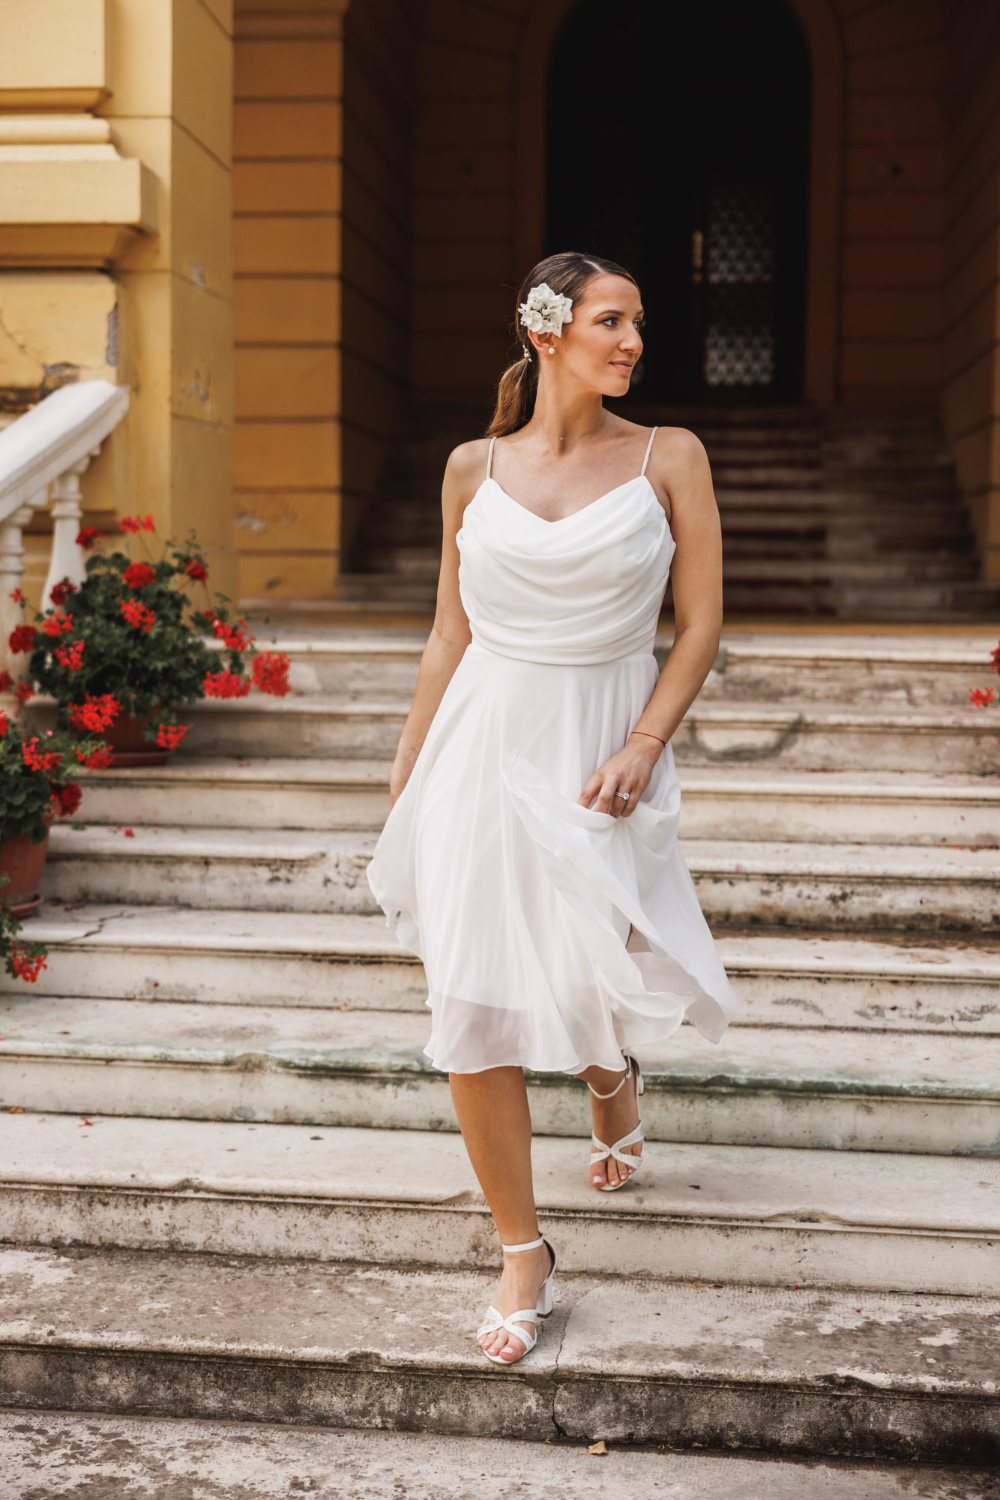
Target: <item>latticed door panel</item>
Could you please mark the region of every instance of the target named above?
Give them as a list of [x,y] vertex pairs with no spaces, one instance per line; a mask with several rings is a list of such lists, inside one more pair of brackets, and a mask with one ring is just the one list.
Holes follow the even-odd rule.
[[721,184],[713,188],[708,199],[705,241],[702,370],[704,382],[711,387],[769,387],[774,383],[776,366],[775,290],[776,239],[772,196],[766,188],[750,185]]

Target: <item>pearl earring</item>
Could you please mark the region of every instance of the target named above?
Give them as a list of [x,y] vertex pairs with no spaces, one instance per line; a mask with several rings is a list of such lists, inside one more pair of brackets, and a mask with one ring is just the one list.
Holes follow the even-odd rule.
[[554,347],[549,347],[547,351],[550,355],[555,355],[556,351]]

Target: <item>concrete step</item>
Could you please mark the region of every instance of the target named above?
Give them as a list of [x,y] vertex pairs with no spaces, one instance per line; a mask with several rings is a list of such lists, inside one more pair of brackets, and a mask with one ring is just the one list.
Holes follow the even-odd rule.
[[[896,577],[824,580],[838,565],[823,565],[819,579],[810,565],[801,567],[797,578],[775,576],[767,560],[761,558],[761,538],[749,537],[738,549],[746,553],[745,577],[729,576],[724,587],[724,606],[728,616],[800,618],[830,621],[864,619],[926,625],[933,622],[978,624],[1000,609],[1000,584],[969,578],[968,559],[963,559],[949,575],[924,579],[903,574]],[[424,614],[432,619],[437,588],[428,568],[428,576],[381,573],[342,575],[335,588],[332,606],[378,616]],[[668,585],[663,617],[668,619],[672,594]],[[781,551],[782,544],[767,541],[768,552]],[[805,544],[795,540],[793,549],[800,554]],[[891,563],[885,573],[896,571]],[[791,550],[787,538],[783,550]]]
[[[455,1122],[447,1076],[432,1069],[423,1051],[429,1028],[425,1015],[347,1009],[335,1020],[323,1009],[90,999],[14,995],[4,1002],[0,1065],[0,1100],[34,1110],[365,1127],[452,1131]],[[659,1048],[646,1050],[643,1119],[648,1139],[995,1157],[1000,1149],[1000,1037],[987,1035],[744,1026],[730,1029],[717,1046],[684,1024]],[[534,1127],[539,1134],[584,1136],[590,1127],[586,1090],[567,1074],[529,1075]]]
[[4,1252],[5,1285],[0,1293],[0,1398],[7,1407],[65,1411],[100,1405],[105,1412],[388,1429],[414,1427],[451,1435],[651,1443],[877,1460],[994,1463],[999,1455],[995,1355],[1000,1313],[998,1299],[786,1287],[779,1288],[557,1275],[556,1305],[522,1374],[491,1366],[475,1343],[475,1330],[495,1288],[495,1275],[480,1272],[408,1270],[316,1262],[122,1251],[25,1249]]
[[[718,657],[698,697],[697,704],[714,699],[806,702],[852,706],[865,703],[909,710],[925,706],[940,708],[967,706],[969,685],[984,685],[993,676],[989,657],[997,642],[997,629],[972,632],[899,632],[890,627],[877,633],[832,628],[772,631],[724,630]],[[290,682],[297,694],[345,693],[368,697],[374,693],[413,692],[428,631],[421,629],[355,629],[279,624],[256,625],[262,648],[286,651],[291,657]],[[661,665],[666,661],[674,632],[669,626],[658,633],[654,649]]]
[[[835,587],[894,586],[976,580],[980,564],[972,548],[960,556],[953,552],[898,552],[887,556],[821,545],[816,547],[816,555],[808,556],[800,544],[787,556],[775,556],[772,543],[760,548],[746,547],[745,540],[739,550],[726,556],[726,588],[751,581],[786,588],[793,584],[816,583]],[[439,550],[429,545],[388,547],[379,554],[380,577],[387,592],[396,593],[400,589],[436,588],[440,564]],[[342,598],[361,590],[368,575],[345,575],[340,585]]]
[[[383,916],[231,910],[185,910],[180,921],[177,907],[46,903],[31,920],[30,935],[49,945],[49,959],[33,989],[33,994],[233,1004],[424,1012],[427,992],[421,963],[393,942]],[[723,962],[744,1002],[732,1024],[796,1027],[805,1019],[810,1026],[1000,1035],[1000,942],[946,938],[921,942],[779,930],[716,932],[716,942]]]
[[[377,838],[377,830],[319,831],[140,825],[91,825],[79,822],[53,826],[39,889],[48,900],[175,904],[182,907],[242,907],[247,910],[378,912],[365,875]],[[994,920],[1000,869],[1000,850],[989,847],[852,844],[686,839],[682,848],[708,921],[748,926],[755,924],[934,932],[987,930]]]
[[[801,704],[734,703],[697,699],[671,741],[679,765],[758,764],[781,769],[896,770],[992,774],[1000,765],[996,727],[990,714],[968,706],[967,693],[964,707],[906,712],[865,707],[840,709]],[[241,758],[275,755],[298,758],[393,758],[410,704],[410,697],[317,695],[276,698],[254,695],[239,700],[202,700],[189,711],[190,730],[178,755],[212,755]]]
[[[807,1488],[812,1500],[997,1500],[1000,1478],[981,1469],[841,1460],[778,1458],[610,1447],[597,1457],[580,1441],[534,1443],[518,1440],[194,1420],[23,1411],[0,1413],[0,1435],[8,1481],[22,1500],[43,1486],[45,1500],[99,1500],[121,1494],[123,1479],[150,1500],[250,1500],[285,1500],[290,1495],[335,1496],[349,1483],[353,1500],[471,1500],[475,1485],[502,1475],[504,1493],[539,1500],[605,1500],[609,1492],[643,1500],[673,1495],[688,1500],[717,1500],[720,1495],[752,1496],[765,1490],[771,1500],[797,1500]],[[169,1496],[159,1485],[170,1482]]]
[[[682,766],[682,837],[855,842],[862,827],[866,838],[881,843],[932,844],[961,841],[967,845],[994,846],[1000,841],[1000,768],[994,778],[911,772],[768,772],[740,765],[728,766],[723,774],[710,767]],[[381,827],[390,809],[388,786],[391,761],[285,759],[277,757],[253,761],[188,755],[160,767],[126,767],[86,772],[79,779],[85,795],[81,810],[89,824],[237,827],[251,798],[256,828],[336,829]]]
[[[996,645],[996,630],[970,632],[866,633],[836,630],[816,632],[784,631],[724,633],[718,655],[695,704],[721,700],[855,705],[878,704],[885,710],[943,709],[967,707],[970,686],[985,686],[993,675],[989,655]],[[669,630],[657,635],[656,652],[661,663],[667,659],[673,636]]]
[[[10,1243],[244,1254],[270,1257],[489,1269],[496,1259],[489,1213],[458,1133],[236,1123],[92,1116],[26,1114],[0,1114],[0,1240]],[[588,1184],[586,1140],[538,1136],[533,1143],[533,1174],[541,1228],[559,1247],[561,1266],[571,1272],[697,1277],[710,1265],[714,1281],[784,1286],[793,1265],[796,1279],[809,1285],[970,1295],[994,1295],[1000,1227],[1000,1163],[973,1158],[650,1142],[636,1185],[612,1198]]]

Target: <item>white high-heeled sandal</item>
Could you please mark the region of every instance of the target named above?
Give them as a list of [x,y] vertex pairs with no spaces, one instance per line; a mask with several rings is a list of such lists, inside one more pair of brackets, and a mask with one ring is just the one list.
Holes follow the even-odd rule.
[[[641,1118],[635,1129],[610,1146],[606,1145],[593,1134],[592,1139],[595,1146],[599,1148],[591,1153],[590,1167],[610,1157],[631,1169],[630,1176],[616,1183],[606,1183],[598,1185],[599,1191],[613,1191],[625,1185],[641,1164],[645,1154],[624,1153],[623,1147],[645,1141]],[[637,1059],[623,1053],[626,1064],[626,1070],[618,1085],[609,1093],[601,1094],[588,1083],[592,1095],[602,1100],[613,1098],[632,1076],[633,1065],[637,1076],[636,1101],[644,1091],[644,1082]]]
[[[535,1308],[518,1310],[504,1317],[492,1305],[487,1308],[486,1317],[492,1319],[477,1330],[477,1341],[486,1333],[493,1333],[502,1328],[526,1344],[523,1352],[514,1359],[505,1358],[500,1354],[492,1354],[480,1345],[487,1358],[496,1363],[511,1365],[518,1362],[535,1347],[537,1340],[537,1316],[549,1316],[553,1309],[552,1283],[556,1266],[556,1254],[548,1240],[543,1235],[534,1240],[516,1245],[500,1245],[504,1252],[519,1252],[536,1248],[544,1244],[548,1249],[552,1259],[550,1271],[540,1288]],[[533,1326],[531,1330],[515,1326],[519,1322],[530,1322]]]

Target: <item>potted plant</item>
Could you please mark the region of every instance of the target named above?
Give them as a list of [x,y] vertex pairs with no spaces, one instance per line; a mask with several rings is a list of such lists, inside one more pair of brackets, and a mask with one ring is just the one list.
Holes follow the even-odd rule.
[[[72,816],[78,809],[82,795],[78,780],[81,766],[106,765],[109,749],[89,736],[83,739],[65,731],[32,732],[0,709],[0,877],[4,877],[3,905],[17,918],[27,915],[39,906],[38,881],[47,853],[51,820],[58,815]],[[0,690],[10,688],[9,674],[1,673]]]
[[[10,634],[10,650],[30,653],[24,698],[42,690],[56,700],[59,726],[102,735],[112,747],[111,765],[160,764],[167,760],[190,726],[178,721],[182,710],[203,697],[244,697],[252,688],[283,697],[288,691],[288,655],[280,652],[258,652],[243,616],[233,622],[228,597],[208,590],[208,569],[192,532],[183,548],[168,541],[154,558],[145,537],[155,529],[152,515],[123,517],[119,529],[142,540],[149,559],[134,559],[124,550],[95,551],[101,533],[94,527],[83,527],[76,540],[87,551],[86,578],[80,586],[65,578],[52,589],[50,606],[35,615],[36,625],[20,625]],[[188,591],[193,584],[203,585],[208,608],[196,609]],[[213,636],[222,646],[208,644]]]

